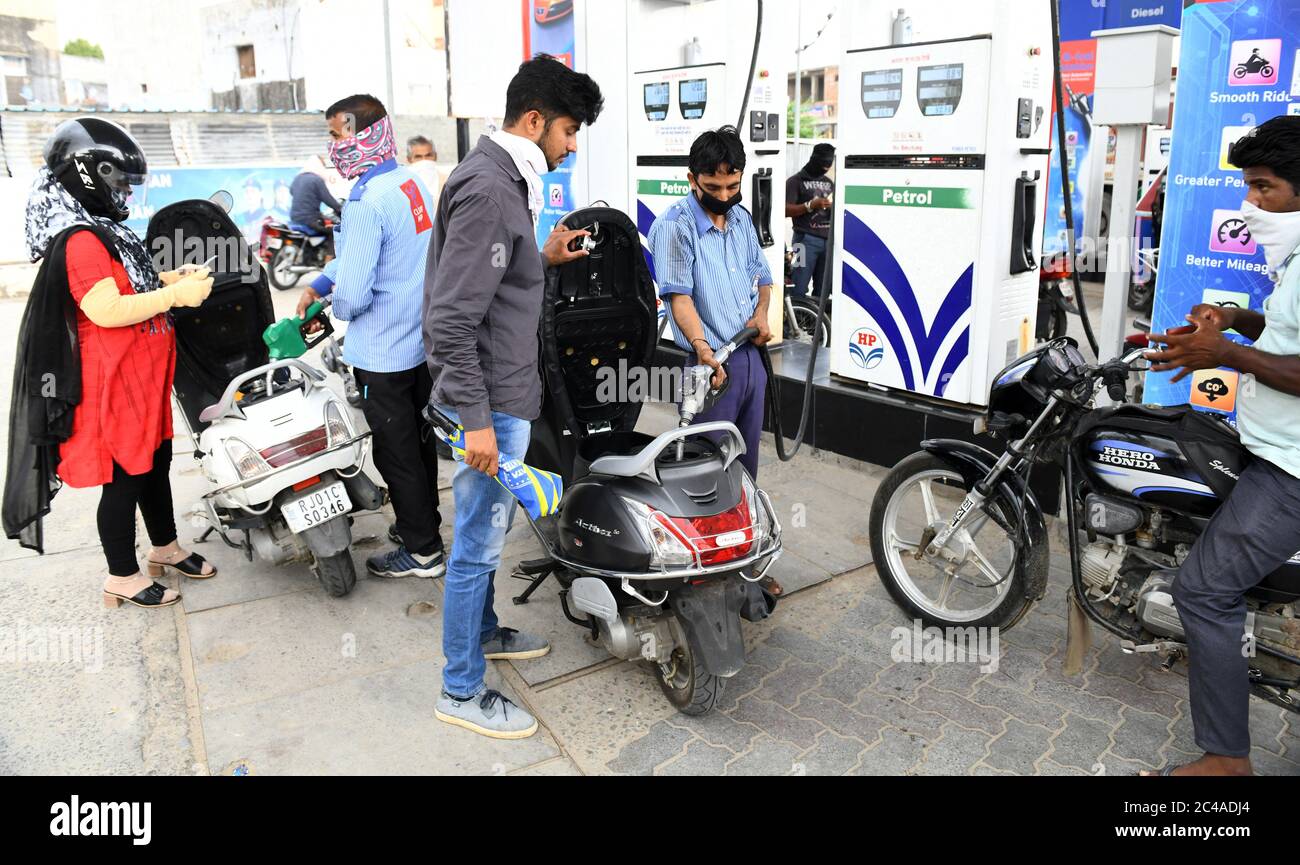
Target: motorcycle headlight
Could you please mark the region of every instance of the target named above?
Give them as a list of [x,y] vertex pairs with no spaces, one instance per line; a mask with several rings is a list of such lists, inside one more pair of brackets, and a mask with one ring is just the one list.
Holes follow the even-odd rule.
[[224,442],[225,450],[240,477],[245,480],[257,477],[270,471],[270,466],[260,455],[240,439],[231,437]]
[[668,567],[689,566],[695,564],[695,554],[673,529],[670,522],[659,512],[643,503],[624,497],[622,499],[634,518],[652,552],[651,566]]
[[324,413],[325,426],[329,447],[352,438],[352,430],[344,416],[339,403],[331,400],[326,405]]

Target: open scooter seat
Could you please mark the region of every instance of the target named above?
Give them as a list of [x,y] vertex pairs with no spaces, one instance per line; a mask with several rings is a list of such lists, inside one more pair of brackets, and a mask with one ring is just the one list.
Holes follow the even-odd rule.
[[633,433],[643,401],[655,395],[647,390],[654,387],[653,362],[657,332],[656,293],[641,248],[636,227],[624,213],[607,207],[593,207],[571,213],[563,220],[567,226],[589,230],[589,255],[547,272],[539,336],[544,392],[542,415],[534,425],[528,463],[560,473],[566,482],[586,474],[589,463],[606,454],[635,452],[651,440]]
[[179,201],[160,210],[149,221],[145,243],[161,271],[172,270],[184,264],[198,264],[217,256],[210,268],[214,279],[212,292],[199,308],[179,307],[173,310],[177,341],[177,360],[174,389],[179,404],[191,429],[197,434],[208,425],[204,410],[219,402],[224,389],[235,376],[267,363],[270,358],[261,334],[275,319],[266,273],[223,207],[207,199]]

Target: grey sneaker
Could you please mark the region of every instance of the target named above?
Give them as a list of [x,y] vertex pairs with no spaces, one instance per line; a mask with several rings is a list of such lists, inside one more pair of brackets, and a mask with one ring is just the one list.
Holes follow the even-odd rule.
[[496,636],[481,644],[485,659],[490,660],[499,659],[520,660],[538,658],[550,653],[550,645],[545,639],[517,631],[510,628],[498,627]]
[[457,698],[443,691],[435,707],[435,717],[447,723],[462,727],[485,736],[501,739],[521,739],[529,737],[538,730],[538,722],[529,713],[495,690],[483,688],[476,695],[466,698]]

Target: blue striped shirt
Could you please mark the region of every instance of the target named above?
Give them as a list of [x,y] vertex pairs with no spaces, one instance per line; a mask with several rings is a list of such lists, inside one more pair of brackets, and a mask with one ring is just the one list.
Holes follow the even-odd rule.
[[[725,218],[725,230],[719,230],[694,195],[690,194],[670,206],[655,220],[648,235],[661,297],[678,294],[691,296],[704,328],[704,338],[715,350],[745,327],[756,311],[759,286],[772,284],[771,274],[750,215],[742,206],[731,207]],[[670,312],[668,317],[673,337],[678,346],[691,350]]]
[[332,294],[332,316],[349,323],[344,344],[344,361],[367,372],[386,373],[410,370],[425,363],[422,333],[423,283],[428,246],[432,233],[432,202],[421,182],[408,170],[390,159],[368,170],[356,183],[344,209],[343,219],[335,234],[336,258],[327,265],[323,274],[312,286],[322,297]]

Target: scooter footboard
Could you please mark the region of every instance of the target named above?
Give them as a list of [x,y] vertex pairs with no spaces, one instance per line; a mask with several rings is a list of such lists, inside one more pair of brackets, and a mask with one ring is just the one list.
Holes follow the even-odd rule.
[[740,612],[747,596],[742,582],[734,579],[720,579],[689,586],[670,593],[667,603],[676,616],[693,652],[707,672],[724,678],[732,676],[739,672],[745,664],[745,646],[740,623]]

